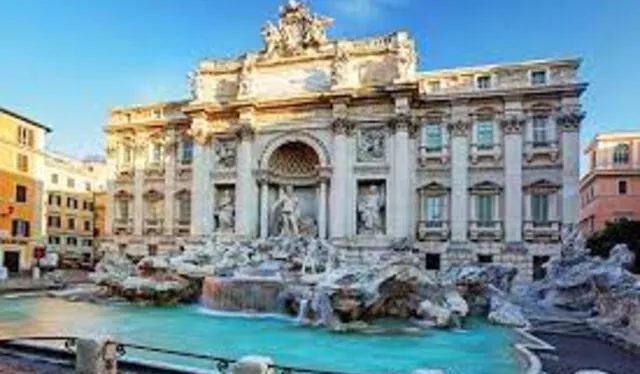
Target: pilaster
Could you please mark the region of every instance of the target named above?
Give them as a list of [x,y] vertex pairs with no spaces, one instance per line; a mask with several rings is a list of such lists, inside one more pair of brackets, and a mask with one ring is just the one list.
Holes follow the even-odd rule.
[[165,158],[164,162],[165,176],[164,217],[164,230],[166,235],[173,235],[174,231],[175,213],[175,192],[176,152],[177,141],[175,128],[172,127],[167,130],[166,138],[165,151],[164,150]]
[[[412,201],[413,195],[411,179],[410,156],[410,135],[415,134],[413,119],[407,112],[400,112],[389,121],[393,140],[392,179],[390,189],[393,201],[391,211],[389,230],[390,235],[397,238],[404,238],[411,236],[412,226],[411,217],[413,216]],[[396,103],[398,111],[403,107],[400,103]]]
[[451,241],[459,243],[467,241],[468,223],[469,218],[468,209],[468,173],[469,145],[468,134],[472,125],[471,121],[467,118],[458,116],[448,125],[451,138]]
[[134,197],[133,201],[134,235],[137,236],[142,236],[144,223],[144,203],[143,199],[144,189],[144,177],[146,160],[144,156],[147,149],[147,143],[145,142],[138,141],[135,146],[134,163],[134,189],[133,193]]
[[571,108],[558,116],[557,123],[560,128],[562,141],[562,163],[563,167],[562,174],[562,221],[563,225],[570,226],[576,224],[578,219],[579,197],[578,198],[579,182],[579,169],[580,147],[579,141],[580,125],[585,116],[584,112],[580,111],[576,108]]
[[205,117],[195,117],[193,121],[190,133],[194,140],[193,150],[192,173],[192,186],[191,191],[192,195],[191,218],[191,234],[195,236],[210,235],[213,230],[213,213],[208,211],[213,208],[212,196],[211,171],[212,163],[210,139],[212,134],[208,129],[208,124]]
[[349,183],[349,156],[348,152],[349,146],[347,140],[353,131],[354,125],[346,116],[346,103],[334,103],[334,119],[330,126],[333,133],[333,162],[334,170],[332,176],[330,188],[330,195],[331,219],[329,223],[331,238],[344,238],[348,233],[349,216],[351,204],[348,198],[349,194],[347,189],[352,187]]
[[518,243],[522,241],[523,202],[522,175],[523,153],[523,132],[526,121],[523,116],[516,114],[503,118],[501,122],[502,130],[504,134],[504,141],[505,199],[504,219],[505,235],[505,241],[508,243]]

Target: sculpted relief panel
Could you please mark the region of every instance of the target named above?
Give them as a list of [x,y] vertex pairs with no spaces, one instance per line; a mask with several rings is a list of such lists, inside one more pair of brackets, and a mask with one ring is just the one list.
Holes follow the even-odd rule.
[[360,130],[358,137],[357,158],[359,162],[381,162],[385,160],[386,148],[386,134],[387,132],[384,127],[380,126],[381,127],[368,128]]

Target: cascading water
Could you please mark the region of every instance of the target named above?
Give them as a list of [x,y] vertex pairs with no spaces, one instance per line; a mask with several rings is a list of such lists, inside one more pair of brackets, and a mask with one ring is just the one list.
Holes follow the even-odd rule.
[[316,324],[323,326],[332,326],[334,322],[334,318],[333,309],[330,298],[326,292],[319,290],[315,294],[312,302],[312,309],[314,310],[316,318]]
[[305,298],[300,300],[299,308],[298,313],[296,320],[299,323],[304,323],[309,309],[309,300]]

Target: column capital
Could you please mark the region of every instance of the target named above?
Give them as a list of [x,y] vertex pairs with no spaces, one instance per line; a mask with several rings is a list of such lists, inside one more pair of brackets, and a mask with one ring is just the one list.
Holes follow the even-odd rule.
[[348,118],[343,116],[335,118],[332,122],[330,126],[333,133],[337,135],[340,134],[349,136],[353,133],[355,126],[355,122]]
[[504,116],[499,119],[504,135],[517,134],[522,134],[524,128],[526,123],[525,117],[521,115],[512,115],[508,116]]
[[458,120],[453,120],[448,123],[447,126],[451,136],[456,137],[464,137],[468,136],[472,123],[471,119],[456,119]]
[[389,119],[387,123],[391,132],[393,133],[400,132],[407,132],[411,138],[416,135],[418,131],[419,123],[416,118],[407,113],[399,113]]
[[240,141],[247,140],[252,140],[255,134],[255,131],[250,122],[243,121],[234,126],[234,127],[232,131]]
[[574,132],[579,131],[581,123],[587,114],[583,111],[577,110],[571,110],[559,114],[556,118],[556,122],[560,128],[564,132]]

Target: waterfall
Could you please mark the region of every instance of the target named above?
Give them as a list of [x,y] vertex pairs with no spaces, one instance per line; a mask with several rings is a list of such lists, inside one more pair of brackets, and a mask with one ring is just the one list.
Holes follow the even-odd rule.
[[306,317],[309,307],[309,300],[305,298],[300,300],[298,314],[296,319],[298,323],[304,323],[306,319]]
[[312,306],[315,313],[316,319],[316,324],[323,326],[332,326],[335,321],[333,310],[330,299],[327,293],[320,290],[317,290],[314,296]]

